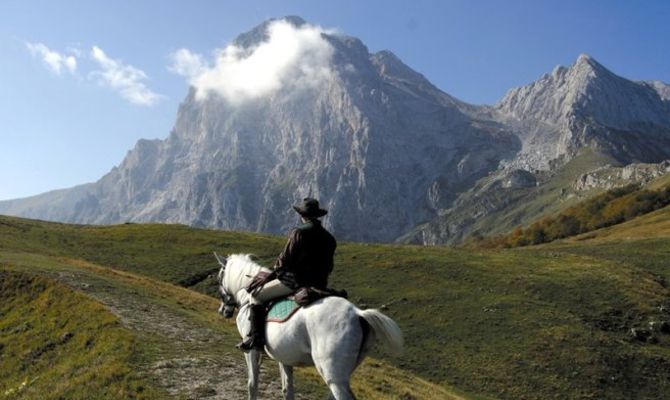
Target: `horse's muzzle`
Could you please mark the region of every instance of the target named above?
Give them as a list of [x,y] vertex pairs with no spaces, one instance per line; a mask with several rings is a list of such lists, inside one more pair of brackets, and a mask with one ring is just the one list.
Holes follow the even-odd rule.
[[225,318],[232,318],[234,314],[234,308],[232,307],[227,307],[223,302],[218,309],[218,313],[222,315]]

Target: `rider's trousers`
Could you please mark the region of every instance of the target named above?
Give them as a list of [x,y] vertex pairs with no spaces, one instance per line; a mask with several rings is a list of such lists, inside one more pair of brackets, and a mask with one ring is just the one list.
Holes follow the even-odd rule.
[[263,304],[273,299],[282,297],[287,296],[295,292],[280,281],[278,279],[274,279],[273,281],[267,282],[259,292],[254,296],[252,296],[251,301],[252,304]]

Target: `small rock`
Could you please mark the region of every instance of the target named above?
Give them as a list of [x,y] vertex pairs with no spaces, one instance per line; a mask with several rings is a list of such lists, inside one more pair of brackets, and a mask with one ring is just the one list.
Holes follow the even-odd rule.
[[670,333],[670,324],[666,321],[650,321],[649,324],[649,330],[652,332]]
[[630,330],[630,334],[633,339],[644,342],[651,336],[651,334],[648,330],[637,328],[631,328]]
[[524,170],[519,169],[508,172],[502,179],[502,188],[508,188],[517,189],[522,188],[533,187],[537,185],[537,181],[535,176],[531,172]]
[[67,332],[63,334],[60,339],[61,343],[65,343],[70,340],[73,336],[73,333],[69,332]]
[[197,398],[208,397],[215,396],[217,395],[217,391],[213,388],[205,385],[206,386],[201,386],[195,389],[195,393],[197,396]]

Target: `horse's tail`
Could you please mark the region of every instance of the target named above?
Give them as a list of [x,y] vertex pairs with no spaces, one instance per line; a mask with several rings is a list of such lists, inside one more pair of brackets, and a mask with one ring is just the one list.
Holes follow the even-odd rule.
[[389,352],[394,355],[400,355],[403,349],[404,341],[402,333],[399,327],[394,320],[375,309],[371,309],[369,310],[358,310],[359,315],[370,327],[376,338],[378,338]]

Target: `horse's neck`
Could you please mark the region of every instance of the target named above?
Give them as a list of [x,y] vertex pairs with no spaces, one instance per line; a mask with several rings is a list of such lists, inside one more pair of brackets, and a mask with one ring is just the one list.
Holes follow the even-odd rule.
[[[237,297],[242,296],[246,293],[243,289],[247,287],[251,282],[254,277],[261,271],[271,272],[269,269],[261,266],[252,262],[246,262],[239,267],[236,271],[235,276],[229,287],[235,293],[239,293]],[[243,299],[238,298],[238,302]]]
[[236,286],[233,290],[235,291],[235,298],[239,304],[245,304],[250,301],[251,295],[246,291],[246,287],[250,284],[254,277],[261,271],[270,272],[269,268],[262,267],[259,265],[254,263],[250,263],[244,265],[240,268]]

